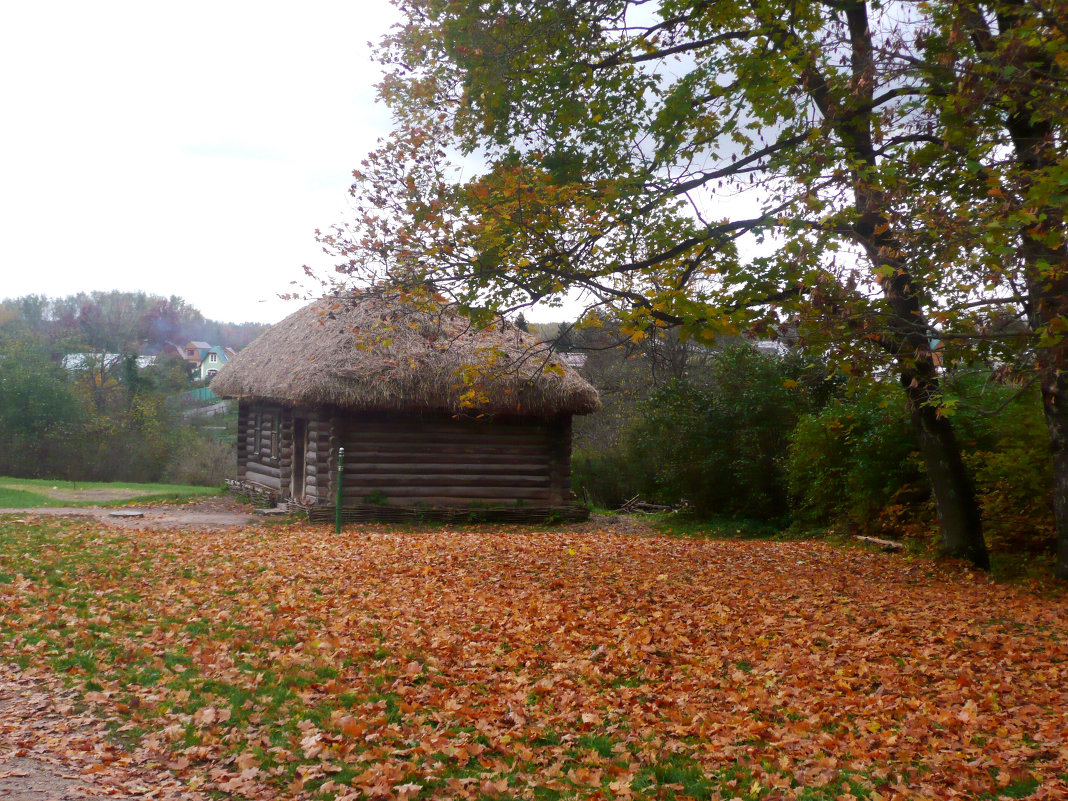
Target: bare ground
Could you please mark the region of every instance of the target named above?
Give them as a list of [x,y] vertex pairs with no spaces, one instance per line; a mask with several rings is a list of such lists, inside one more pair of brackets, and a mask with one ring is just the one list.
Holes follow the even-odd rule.
[[[216,497],[179,505],[160,504],[114,508],[90,507],[62,507],[0,508],[0,515],[22,515],[28,523],[33,517],[47,516],[80,517],[104,521],[110,524],[137,529],[195,528],[199,529],[238,528],[249,524],[257,519],[250,507],[229,497]],[[142,517],[129,516],[130,512],[141,513]]]

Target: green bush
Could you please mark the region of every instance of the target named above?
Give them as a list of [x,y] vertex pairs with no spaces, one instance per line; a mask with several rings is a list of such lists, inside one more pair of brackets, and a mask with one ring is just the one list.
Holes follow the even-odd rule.
[[905,498],[912,499],[925,494],[926,485],[922,467],[917,460],[915,438],[909,422],[900,390],[890,385],[876,385],[852,397],[835,399],[822,409],[802,417],[790,437],[786,472],[795,519],[808,523],[827,523],[843,517],[855,522],[868,521],[886,507]]
[[0,474],[31,477],[66,477],[69,472],[78,468],[77,437],[84,425],[87,416],[62,367],[50,361],[48,353],[30,338],[1,343],[0,356]]
[[571,487],[581,500],[597,507],[608,509],[617,509],[630,499],[643,491],[643,485],[634,474],[633,464],[627,454],[617,451],[576,451],[573,455],[571,465]]
[[235,439],[222,440],[217,438],[205,436],[192,430],[185,430],[182,441],[164,471],[165,480],[170,483],[205,486],[221,486],[227,478],[232,478],[237,472]]
[[824,398],[828,388],[825,370],[796,358],[764,354],[744,344],[715,353],[700,383],[673,381],[655,392],[645,406],[643,418],[631,432],[628,451],[632,468],[641,477],[647,495],[665,503],[687,502],[698,516],[727,515],[769,520],[783,517],[788,511],[788,494],[784,468],[787,440],[800,414]]
[[[787,471],[794,519],[805,524],[845,523],[858,528],[896,534],[912,531],[927,534],[934,530],[934,511],[913,431],[899,389],[889,383],[873,385],[850,397],[833,400],[822,411],[803,416],[791,436]],[[989,548],[1003,552],[1048,550],[1054,541],[1051,526],[1051,456],[1037,389],[1023,390],[991,381],[986,373],[959,376],[951,375],[944,381],[947,403],[966,464],[974,482]]]
[[1037,385],[1024,389],[991,381],[983,375],[965,375],[948,381],[947,393],[960,398],[954,417],[966,463],[972,473],[981,507],[988,544],[993,550],[1034,552],[1052,549],[1054,542],[1052,526],[1052,456]]

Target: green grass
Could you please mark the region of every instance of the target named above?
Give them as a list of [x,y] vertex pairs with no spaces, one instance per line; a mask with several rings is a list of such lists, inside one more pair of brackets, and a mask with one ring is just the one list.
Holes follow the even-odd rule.
[[701,537],[725,539],[761,539],[784,538],[790,536],[784,527],[773,522],[739,519],[722,518],[700,519],[677,513],[660,513],[644,517],[657,531],[670,536]]
[[7,489],[0,486],[0,507],[19,508],[49,506],[56,505],[53,500],[39,494],[23,490],[13,489]]
[[[76,482],[55,480],[0,477],[0,508],[15,508],[109,506],[151,502],[181,502],[203,497],[218,496],[221,492],[221,488],[211,487],[149,483],[99,482]],[[84,490],[117,490],[129,492],[129,496],[113,499],[98,499],[78,500],[56,497],[60,492],[80,491]]]

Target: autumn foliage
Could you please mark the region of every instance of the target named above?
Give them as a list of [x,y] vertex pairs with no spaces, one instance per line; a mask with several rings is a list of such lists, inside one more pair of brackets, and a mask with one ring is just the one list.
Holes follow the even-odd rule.
[[0,621],[5,656],[64,674],[133,744],[165,751],[168,766],[193,786],[245,797],[430,798],[901,798],[994,797],[1034,790],[1036,798],[1064,798],[1068,757],[1064,736],[1068,691],[1065,598],[1037,596],[958,568],[805,542],[745,542],[657,536],[586,527],[551,531],[487,528],[455,530],[361,528],[336,535],[321,527],[255,527],[235,532],[130,531],[82,522],[29,519],[0,525]]

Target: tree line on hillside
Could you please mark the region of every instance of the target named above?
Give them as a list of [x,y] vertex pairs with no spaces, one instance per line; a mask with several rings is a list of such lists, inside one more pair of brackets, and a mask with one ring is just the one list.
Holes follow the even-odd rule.
[[167,343],[181,344],[198,340],[235,349],[243,348],[267,327],[260,323],[230,323],[206,319],[200,311],[178,296],[165,298],[140,292],[94,291],[57,298],[36,295],[0,300],[0,324],[15,323],[43,341],[54,354],[85,352],[132,353],[154,352]]
[[[987,566],[988,555],[963,420],[942,368],[984,371],[1009,392],[1040,393],[1051,462],[1058,575],[1068,578],[1068,252],[1064,212],[1068,196],[1066,0],[935,0],[920,4],[762,0],[744,3],[553,0],[534,4],[512,0],[400,0],[405,19],[377,49],[386,71],[379,92],[394,114],[394,130],[355,172],[353,218],[320,234],[342,273],[353,281],[449,294],[477,316],[511,312],[582,289],[592,315],[616,314],[635,340],[675,329],[685,338],[709,344],[726,335],[796,324],[799,347],[892,402],[903,397],[947,552]],[[472,174],[469,154],[485,167]]]
[[[230,438],[207,428],[177,402],[177,396],[196,385],[189,364],[175,353],[160,352],[160,345],[205,337],[233,348],[247,343],[265,327],[257,323],[231,324],[207,320],[180,297],[167,299],[141,293],[95,292],[54,299],[34,295],[0,302],[0,475],[77,480],[118,481],[169,481],[179,483],[219,484],[228,473],[234,447]],[[84,358],[64,364],[64,356],[77,353]],[[159,355],[149,363],[138,358],[145,352]]]

